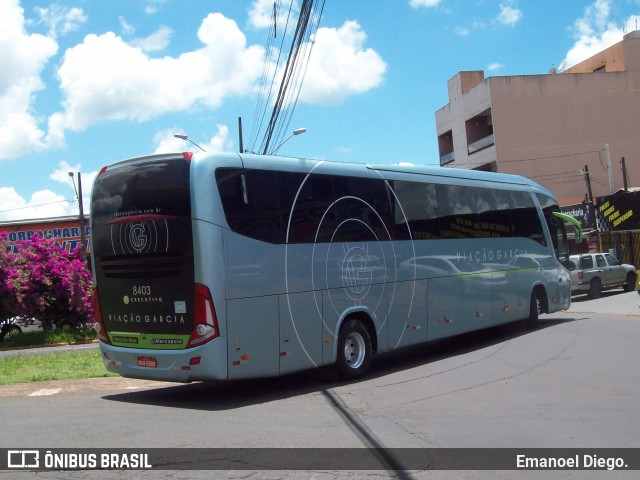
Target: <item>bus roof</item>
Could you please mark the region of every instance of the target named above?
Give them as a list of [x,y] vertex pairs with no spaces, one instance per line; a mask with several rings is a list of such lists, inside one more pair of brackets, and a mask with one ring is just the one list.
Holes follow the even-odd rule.
[[[258,169],[269,169],[289,171],[309,172],[322,163],[322,173],[341,175],[369,176],[376,171],[382,178],[391,179],[397,174],[404,176],[427,176],[444,181],[451,179],[459,179],[474,182],[509,185],[523,187],[528,187],[552,197],[552,193],[534,181],[522,176],[517,175],[437,166],[417,165],[407,163],[393,164],[373,164],[353,162],[341,162],[310,158],[262,155],[250,153],[243,153],[228,152],[224,153],[215,153],[194,157],[195,161],[210,162],[227,165],[240,164],[245,168]],[[133,161],[174,158],[183,156],[184,152],[179,153],[152,155],[125,160],[112,165],[121,165]]]
[[377,172],[382,178],[389,179],[396,174],[411,176],[411,175],[430,176],[435,180],[439,177],[443,182],[452,179],[460,179],[475,182],[511,185],[516,185],[520,187],[529,187],[549,196],[554,197],[549,191],[534,181],[522,176],[516,175],[473,170],[433,166],[406,164],[372,164],[352,162],[339,162],[326,160],[275,156],[267,156],[251,154],[239,154],[243,164],[247,168],[262,168],[279,170],[310,171],[320,163],[325,164],[322,173],[330,173],[340,175],[368,176],[373,172]]

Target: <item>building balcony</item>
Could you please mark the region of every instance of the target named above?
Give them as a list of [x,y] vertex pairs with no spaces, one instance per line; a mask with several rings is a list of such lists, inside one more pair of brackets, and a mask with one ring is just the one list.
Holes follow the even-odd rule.
[[469,155],[479,151],[491,146],[494,145],[494,136],[495,135],[491,134],[487,136],[469,144],[467,147]]
[[446,154],[440,156],[440,165],[442,166],[449,163],[453,162],[455,160],[455,156],[453,151]]

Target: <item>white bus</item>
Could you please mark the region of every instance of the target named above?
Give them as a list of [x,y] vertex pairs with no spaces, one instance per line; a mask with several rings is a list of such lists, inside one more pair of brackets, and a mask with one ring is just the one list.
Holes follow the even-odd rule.
[[535,328],[539,315],[570,307],[570,276],[562,264],[568,260],[567,237],[557,202],[547,190],[527,179],[516,176],[466,170],[388,165],[349,164],[294,158],[239,154],[218,154],[195,159],[189,152],[136,158],[104,167],[96,178],[92,198],[92,250],[100,347],[106,368],[126,377],[185,382],[274,376],[334,364],[344,379],[357,378],[368,370],[373,354],[524,319]]

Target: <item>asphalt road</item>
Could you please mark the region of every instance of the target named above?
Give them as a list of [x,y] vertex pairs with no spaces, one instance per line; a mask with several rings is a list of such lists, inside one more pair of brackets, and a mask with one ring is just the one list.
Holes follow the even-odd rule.
[[[540,329],[529,333],[516,326],[503,327],[376,357],[369,375],[358,382],[337,382],[330,372],[321,370],[274,379],[226,383],[179,385],[117,378],[56,382],[0,387],[0,448],[45,448],[260,447],[409,447],[432,448],[463,447],[640,448],[640,308],[640,297],[635,293],[611,292],[596,301],[576,298],[570,311],[542,317]],[[385,478],[400,475],[385,464],[377,472],[321,471],[311,472],[279,471],[246,472],[160,471],[43,472],[36,478],[140,478]],[[399,471],[402,478],[455,479],[640,478],[639,471],[556,471],[552,472],[512,471],[411,471]],[[24,473],[0,472],[3,479],[25,479]]]

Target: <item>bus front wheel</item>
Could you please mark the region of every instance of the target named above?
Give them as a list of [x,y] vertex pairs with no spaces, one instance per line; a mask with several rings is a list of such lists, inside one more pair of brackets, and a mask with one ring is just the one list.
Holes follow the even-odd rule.
[[362,322],[354,318],[346,320],[341,329],[338,340],[338,356],[336,364],[339,373],[342,379],[349,380],[357,378],[363,375],[368,369],[370,365],[372,356],[372,341],[370,332]]

